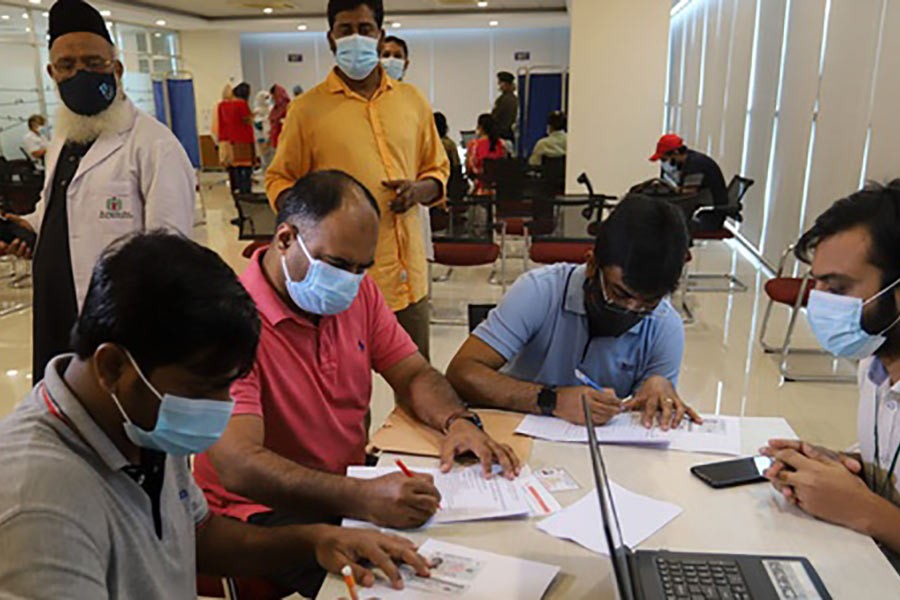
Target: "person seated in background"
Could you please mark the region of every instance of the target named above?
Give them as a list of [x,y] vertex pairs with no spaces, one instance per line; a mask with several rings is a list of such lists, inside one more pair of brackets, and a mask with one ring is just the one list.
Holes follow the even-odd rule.
[[43,130],[46,125],[46,120],[44,116],[36,114],[29,117],[27,123],[28,131],[23,138],[23,146],[29,157],[38,165],[42,168],[44,163],[44,157],[47,151],[50,141],[46,134]]
[[[514,451],[485,435],[478,417],[466,408],[444,377],[428,364],[387,306],[375,283],[365,274],[375,257],[380,211],[372,194],[354,178],[340,171],[319,171],[301,178],[283,197],[276,232],[269,247],[256,252],[241,279],[258,307],[263,324],[260,345],[252,370],[231,387],[236,410],[220,442],[195,460],[195,474],[214,511],[263,526],[354,518],[393,528],[418,527],[436,512],[441,497],[429,476],[406,477],[400,472],[368,481],[345,477],[346,468],[365,463],[366,417],[371,402],[373,370],[381,374],[394,391],[401,406],[443,436],[440,468],[450,470],[455,455],[472,452],[481,460],[487,477],[497,461],[510,479],[519,471]],[[281,585],[302,591],[318,587],[325,573],[299,570],[279,574],[274,580]]]
[[[667,134],[660,137],[657,144],[656,152],[650,157],[650,161],[661,161],[661,169],[660,178],[674,186],[677,193],[683,196],[694,196],[706,193],[705,205],[724,206],[728,204],[727,188],[723,174],[718,164],[709,156],[688,148],[681,137],[675,134]],[[724,213],[712,211],[702,211],[695,216],[690,224],[693,230],[716,230],[722,228],[726,217]],[[696,206],[704,206],[703,202]]]
[[381,57],[381,63],[388,75],[395,80],[402,81],[409,66],[409,53],[407,43],[402,39],[396,36],[387,36],[384,40],[380,55]]
[[860,361],[858,369],[859,400],[857,426],[858,454],[836,452],[798,440],[772,440],[760,451],[776,460],[766,474],[778,491],[793,504],[817,518],[849,528],[874,538],[883,548],[896,569],[900,566],[900,480],[896,472],[900,447],[900,325],[900,178],[883,187],[874,184],[834,203],[801,238],[795,251],[799,259],[810,264],[815,287],[809,298],[807,312],[810,327],[821,345],[835,356]]
[[483,194],[485,189],[480,179],[484,171],[483,166],[484,161],[506,158],[508,154],[507,149],[501,138],[496,121],[491,114],[485,113],[478,117],[475,137],[469,143],[466,154],[466,173],[475,180],[475,194]]
[[[599,228],[594,248],[585,265],[555,264],[527,272],[516,281],[502,301],[467,339],[447,368],[447,377],[462,398],[473,405],[559,417],[574,423],[584,424],[582,397],[588,398],[594,423],[600,425],[624,411],[641,410],[644,425],[651,427],[657,415],[662,429],[679,424],[686,414],[698,422],[700,418],[675,392],[684,346],[683,322],[666,297],[678,287],[688,251],[688,235],[682,213],[664,200],[628,194]],[[577,368],[601,390],[586,385],[575,376]]]
[[453,171],[461,169],[461,163],[457,144],[449,136],[449,127],[446,116],[441,112],[434,112],[434,118],[435,124],[442,144],[447,154],[450,163],[451,171],[451,176]]
[[544,157],[556,158],[566,156],[567,150],[566,115],[560,111],[553,111],[548,115],[547,122],[547,136],[538,140],[529,159],[529,165],[536,167],[541,166]]
[[122,237],[106,249],[97,262],[82,310],[72,333],[73,354],[58,355],[48,366],[44,378],[13,413],[0,422],[0,535],[7,550],[0,554],[0,596],[19,598],[138,598],[152,600],[196,597],[196,572],[236,576],[262,575],[291,566],[313,564],[337,573],[349,562],[366,584],[374,583],[372,572],[360,565],[365,561],[384,568],[396,585],[402,586],[395,562],[406,562],[427,574],[426,564],[411,543],[396,537],[329,526],[288,527],[265,529],[210,514],[206,500],[191,476],[187,455],[205,450],[223,432],[232,410],[229,385],[252,367],[261,326],[253,302],[228,266],[215,253],[179,235],[159,231]]

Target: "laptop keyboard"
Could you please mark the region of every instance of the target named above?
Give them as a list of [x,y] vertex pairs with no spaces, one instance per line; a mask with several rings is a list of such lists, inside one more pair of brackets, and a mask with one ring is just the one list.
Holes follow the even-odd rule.
[[655,561],[664,592],[665,600],[750,600],[749,590],[736,562],[727,560],[702,560],[676,559],[657,557]]

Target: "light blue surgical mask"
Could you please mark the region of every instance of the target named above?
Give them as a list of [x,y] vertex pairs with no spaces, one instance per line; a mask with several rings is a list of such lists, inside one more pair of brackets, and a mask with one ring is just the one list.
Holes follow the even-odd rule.
[[338,67],[343,71],[346,76],[353,80],[358,81],[362,80],[369,76],[379,63],[378,46],[378,39],[357,34],[342,37],[335,40],[336,48],[335,56]]
[[358,293],[360,285],[364,277],[364,273],[354,274],[312,257],[299,234],[297,240],[309,262],[309,267],[303,281],[293,281],[288,270],[285,256],[282,254],[282,264],[288,293],[297,306],[305,312],[317,315],[334,315],[345,311],[351,306]]
[[810,293],[807,309],[809,323],[817,339],[824,349],[836,356],[858,360],[873,355],[886,341],[886,333],[900,321],[900,316],[878,334],[870,334],[863,328],[862,321],[864,306],[872,302],[896,286],[899,279],[867,300],[815,290]]
[[405,61],[401,59],[393,57],[383,58],[382,57],[381,62],[387,73],[390,77],[398,81],[402,80],[405,73]]
[[204,452],[222,436],[230,419],[235,401],[224,401],[188,398],[167,394],[161,395],[145,376],[127,349],[126,354],[142,381],[161,402],[155,427],[152,431],[145,430],[134,424],[123,408],[116,394],[111,392],[112,398],[125,421],[123,425],[126,435],[131,442],[139,447],[158,451],[177,456],[185,456]]

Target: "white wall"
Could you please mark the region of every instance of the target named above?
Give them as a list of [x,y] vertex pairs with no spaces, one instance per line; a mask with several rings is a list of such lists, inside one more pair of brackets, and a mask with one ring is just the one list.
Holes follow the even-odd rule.
[[661,131],[663,112],[659,109],[664,100],[669,23],[669,3],[654,0],[573,0],[571,10],[572,29],[568,165],[568,190],[581,191],[575,180],[580,172],[587,172],[598,192],[620,195],[635,183],[653,176],[659,169],[646,159],[652,154]]
[[[900,97],[900,79],[896,76],[900,58],[900,45],[895,34],[900,24],[900,0],[694,0],[673,17],[667,128],[681,134],[689,144],[709,153],[721,163],[727,179],[739,172],[757,181],[744,200],[744,220],[739,231],[773,264],[787,245],[795,241],[814,219],[837,199],[859,188],[864,179],[884,180],[900,176],[900,123],[895,115]],[[719,128],[710,125],[721,120]],[[722,56],[726,63],[723,76]]]
[[193,74],[197,110],[198,130],[200,134],[209,133],[213,111],[220,100],[223,88],[228,83],[235,85],[243,80],[240,33],[228,31],[183,31],[181,35],[181,50],[184,68]]
[[[567,28],[548,28],[544,29],[470,29],[389,31],[407,41],[410,49],[411,64],[406,80],[419,87],[430,100],[435,110],[443,111],[448,118],[452,137],[457,138],[459,129],[474,129],[478,114],[490,111],[496,92],[495,73],[501,70],[515,71],[522,66],[568,66],[569,33]],[[334,64],[324,33],[269,33],[265,34],[242,34],[241,39],[241,52],[245,77],[255,91],[279,83],[289,91],[297,83],[307,89],[322,81]],[[515,62],[515,51],[530,51],[531,61]],[[288,53],[302,53],[303,63],[288,63]]]

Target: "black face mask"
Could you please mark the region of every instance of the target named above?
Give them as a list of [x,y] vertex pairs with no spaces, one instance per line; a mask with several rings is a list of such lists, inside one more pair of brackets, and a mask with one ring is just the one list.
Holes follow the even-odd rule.
[[618,337],[627,332],[643,320],[644,316],[638,313],[608,303],[599,292],[595,291],[598,287],[597,283],[586,280],[584,285],[585,299],[585,307],[588,319],[590,338],[605,337]]
[[80,69],[75,75],[59,83],[58,88],[62,100],[68,108],[79,115],[88,116],[94,116],[104,111],[110,106],[117,96],[117,81],[114,73],[97,73]]

